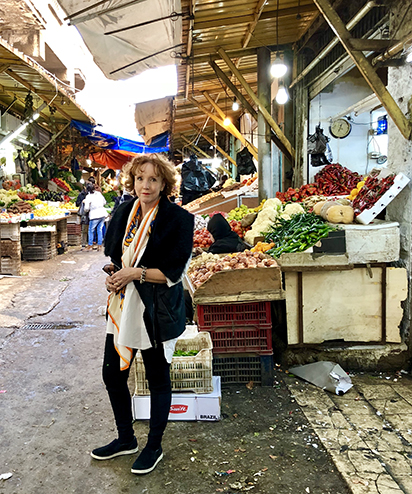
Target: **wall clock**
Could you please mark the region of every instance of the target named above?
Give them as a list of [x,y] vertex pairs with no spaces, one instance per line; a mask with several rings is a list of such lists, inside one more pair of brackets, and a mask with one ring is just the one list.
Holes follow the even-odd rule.
[[342,139],[348,136],[351,131],[352,126],[348,120],[342,118],[338,119],[337,119],[332,122],[329,129],[331,134],[334,138]]

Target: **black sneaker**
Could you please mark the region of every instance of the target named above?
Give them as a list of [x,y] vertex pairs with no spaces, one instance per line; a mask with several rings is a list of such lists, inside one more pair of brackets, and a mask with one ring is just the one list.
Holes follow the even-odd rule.
[[91,456],[95,459],[100,460],[107,460],[118,456],[125,455],[133,454],[138,452],[138,446],[136,437],[129,443],[123,444],[119,442],[119,439],[116,439],[109,444],[99,448],[95,449],[91,452]]
[[154,470],[157,465],[163,457],[162,447],[156,450],[152,450],[147,447],[145,447],[139,456],[134,463],[132,467],[131,472],[135,474],[141,475],[149,473]]

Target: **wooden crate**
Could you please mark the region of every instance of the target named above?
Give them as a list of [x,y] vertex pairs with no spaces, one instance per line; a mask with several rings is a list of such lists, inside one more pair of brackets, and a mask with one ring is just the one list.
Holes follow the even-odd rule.
[[20,276],[21,272],[21,260],[20,256],[19,256],[15,258],[7,257],[1,257],[0,268],[0,273],[9,275]]
[[2,257],[19,258],[20,258],[21,250],[21,246],[20,241],[16,241],[7,239],[2,239],[1,241],[0,252]]
[[185,277],[184,284],[191,294],[194,303],[203,305],[212,304],[276,300],[284,298],[282,287],[281,272],[279,266],[244,269],[221,271],[213,274],[208,280],[195,290],[188,276]]

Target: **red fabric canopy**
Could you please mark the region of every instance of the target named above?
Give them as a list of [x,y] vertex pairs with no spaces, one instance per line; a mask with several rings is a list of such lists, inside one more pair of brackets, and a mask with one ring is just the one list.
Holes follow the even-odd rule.
[[95,162],[114,170],[118,170],[122,169],[123,165],[130,161],[137,154],[131,152],[119,150],[101,150],[103,151],[90,154],[89,159]]

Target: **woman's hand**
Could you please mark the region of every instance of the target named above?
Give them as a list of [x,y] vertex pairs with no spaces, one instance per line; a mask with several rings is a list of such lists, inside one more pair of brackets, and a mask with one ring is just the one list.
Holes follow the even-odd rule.
[[129,268],[123,268],[118,271],[110,276],[106,280],[106,286],[108,290],[112,292],[116,292],[120,290],[129,283],[135,280],[139,280],[141,275],[141,268],[127,267]]

